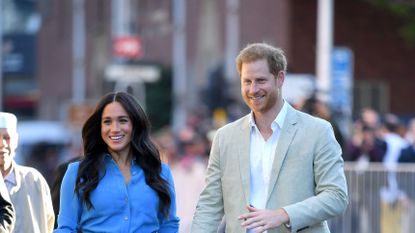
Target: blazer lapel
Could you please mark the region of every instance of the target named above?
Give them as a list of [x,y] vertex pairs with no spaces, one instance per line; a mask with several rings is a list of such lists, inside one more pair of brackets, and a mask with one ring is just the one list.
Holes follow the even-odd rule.
[[250,193],[250,161],[249,157],[250,153],[250,135],[249,114],[242,122],[241,129],[240,127],[241,131],[236,135],[237,139],[236,141],[240,144],[238,153],[239,167],[242,186],[243,186],[244,196],[247,204],[249,203]]
[[269,185],[268,193],[267,198],[267,204],[269,200],[272,192],[278,179],[279,173],[282,166],[287,153],[289,147],[292,141],[297,130],[296,123],[297,125],[297,118],[296,111],[289,104],[288,106],[287,113],[283,127],[281,131],[275,155],[271,172],[271,177]]

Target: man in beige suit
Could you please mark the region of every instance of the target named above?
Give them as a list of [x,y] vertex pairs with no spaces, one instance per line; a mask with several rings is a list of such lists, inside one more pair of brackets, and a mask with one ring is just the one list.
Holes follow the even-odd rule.
[[[17,164],[14,160],[18,144],[17,119],[14,114],[5,112],[0,112],[0,171],[4,178],[4,182],[10,195],[10,198],[15,210],[16,220],[13,233],[51,233],[53,230],[55,216],[54,215],[49,187],[46,181],[39,171],[33,168],[24,166]],[[47,128],[44,132],[47,133]]]
[[250,114],[219,129],[213,141],[206,178],[206,186],[200,196],[192,224],[192,233],[207,233],[216,232],[223,215],[227,233],[258,232],[266,232],[270,233],[283,232],[323,233],[330,232],[325,220],[342,214],[348,205],[347,187],[341,155],[341,149],[334,136],[331,125],[326,121],[295,110],[282,97],[281,90],[284,82],[287,64],[283,51],[264,43],[250,44],[241,51],[236,60],[238,72],[240,76],[242,97],[251,110]]

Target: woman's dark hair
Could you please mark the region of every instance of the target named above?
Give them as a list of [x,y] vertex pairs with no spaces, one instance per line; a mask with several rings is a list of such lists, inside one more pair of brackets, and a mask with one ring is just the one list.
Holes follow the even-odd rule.
[[144,111],[132,95],[124,92],[111,92],[102,97],[93,113],[86,121],[82,129],[82,133],[84,152],[84,158],[80,163],[76,181],[75,192],[86,205],[88,209],[93,208],[90,198],[92,192],[97,186],[102,176],[103,162],[104,156],[108,151],[107,146],[101,136],[101,121],[103,111],[106,106],[113,102],[117,102],[121,104],[128,114],[132,122],[133,128],[131,146],[132,154],[139,166],[143,169],[146,182],[157,193],[160,200],[159,211],[167,216],[170,208],[171,198],[167,181],[161,177],[161,164],[160,155],[155,145],[150,138],[150,123],[148,118]]

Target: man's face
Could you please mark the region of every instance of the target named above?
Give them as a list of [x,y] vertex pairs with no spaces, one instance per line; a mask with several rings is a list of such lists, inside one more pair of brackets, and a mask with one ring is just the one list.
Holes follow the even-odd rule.
[[7,170],[10,168],[17,146],[18,137],[17,132],[4,128],[0,128],[0,168],[3,170]]
[[282,85],[284,77],[282,72],[279,73],[278,77],[274,77],[273,73],[270,73],[268,65],[266,59],[262,59],[253,62],[247,63],[243,63],[241,70],[241,93],[243,98],[246,103],[254,113],[265,113],[275,106],[281,97],[280,94],[280,89]]

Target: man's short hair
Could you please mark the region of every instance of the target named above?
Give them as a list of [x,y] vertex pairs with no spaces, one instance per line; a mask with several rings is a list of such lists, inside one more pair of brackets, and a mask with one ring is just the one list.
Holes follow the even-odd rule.
[[243,63],[247,63],[254,62],[258,60],[265,59],[268,63],[269,70],[276,78],[280,71],[287,71],[287,61],[283,50],[279,48],[274,47],[266,43],[254,43],[252,44],[248,44],[244,49],[240,51],[239,55],[236,58],[236,67],[239,74],[241,74],[241,71]]

